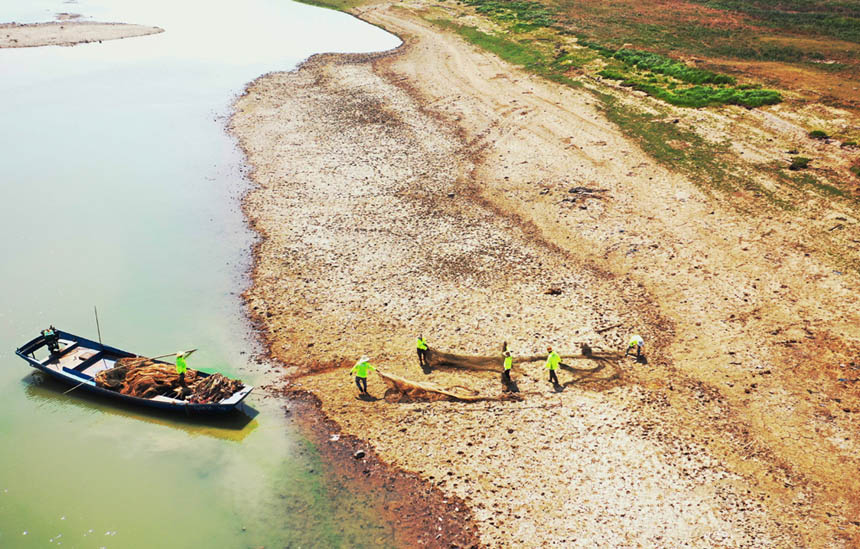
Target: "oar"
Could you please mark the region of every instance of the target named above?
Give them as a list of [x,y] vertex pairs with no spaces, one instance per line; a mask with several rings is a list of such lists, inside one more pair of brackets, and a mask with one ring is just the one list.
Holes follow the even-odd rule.
[[[148,359],[151,360],[156,360],[170,356],[174,356],[179,353],[167,353],[169,354],[162,355]],[[182,354],[187,358],[191,354],[197,350],[196,348],[191,350],[183,352]]]

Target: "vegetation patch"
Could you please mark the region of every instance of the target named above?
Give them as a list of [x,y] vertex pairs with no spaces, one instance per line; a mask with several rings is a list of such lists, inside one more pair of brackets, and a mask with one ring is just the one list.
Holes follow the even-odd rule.
[[693,84],[736,84],[736,79],[730,76],[696,68],[658,54],[644,51],[622,48],[612,53],[612,57],[620,60],[629,66],[648,71],[673,77],[681,81]]
[[539,28],[552,26],[555,22],[553,17],[556,11],[537,2],[527,1],[469,0],[464,0],[465,4],[475,7],[477,12],[486,15],[495,21],[509,25],[514,32],[524,32]]
[[825,132],[821,130],[814,130],[808,133],[809,137],[813,139],[824,140],[829,138],[830,136]]
[[801,156],[793,157],[789,166],[789,169],[793,171],[797,171],[802,169],[806,169],[808,167],[810,160],[809,158]]
[[692,0],[712,8],[743,13],[751,17],[759,24],[786,30],[826,36],[852,42],[860,42],[860,4],[843,0],[780,0],[776,3],[772,0]]
[[730,144],[709,142],[696,133],[665,119],[662,115],[643,112],[626,105],[611,95],[595,92],[608,119],[617,125],[625,135],[637,141],[644,151],[662,165],[685,174],[698,186],[706,192],[718,191],[726,193],[746,192],[763,199],[775,207],[786,210],[792,209],[792,205],[771,191],[752,180],[732,171],[730,162],[725,161],[732,156]]
[[544,55],[529,44],[511,40],[504,37],[489,34],[471,26],[459,25],[444,19],[433,19],[433,23],[439,26],[455,32],[467,41],[495,54],[501,58],[511,63],[539,73],[545,72],[549,66]]
[[[606,58],[621,61],[621,65],[604,69],[598,73],[602,77],[621,81],[623,85],[639,90],[676,106],[699,108],[713,105],[732,104],[752,108],[779,103],[782,99],[778,91],[759,89],[755,86],[743,85],[735,86],[736,80],[731,76],[693,67],[679,61],[654,53],[624,48],[617,50],[586,40],[581,40],[580,43],[599,52]],[[669,78],[663,80],[656,78],[655,73]],[[686,84],[690,87],[678,87]]]

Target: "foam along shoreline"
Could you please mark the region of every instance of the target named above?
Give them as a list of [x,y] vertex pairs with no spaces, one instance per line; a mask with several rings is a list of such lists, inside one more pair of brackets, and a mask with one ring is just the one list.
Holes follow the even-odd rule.
[[58,21],[58,22],[27,24],[10,23],[0,24],[0,48],[19,48],[49,46],[73,46],[77,44],[144,36],[164,32],[163,28],[140,25],[120,23],[82,22]]

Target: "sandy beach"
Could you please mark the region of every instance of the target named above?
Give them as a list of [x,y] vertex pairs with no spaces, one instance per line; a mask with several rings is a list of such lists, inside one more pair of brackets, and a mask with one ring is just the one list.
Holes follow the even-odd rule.
[[15,48],[49,46],[73,46],[77,44],[142,36],[164,32],[162,28],[139,25],[119,23],[103,23],[67,20],[64,16],[62,21],[49,23],[23,24],[10,23],[0,24],[0,48]]
[[[284,365],[285,393],[313,394],[326,417],[371,447],[379,458],[463,503],[462,518],[486,547],[851,547],[860,543],[860,482],[856,477],[860,404],[856,386],[837,380],[856,376],[860,334],[860,282],[856,273],[835,269],[827,245],[811,236],[839,217],[846,243],[859,235],[854,213],[811,202],[804,211],[747,213],[703,190],[691,177],[659,165],[608,121],[587,90],[562,86],[523,72],[424,21],[421,2],[360,7],[357,15],[404,38],[402,48],[374,55],[318,55],[291,73],[272,73],[253,82],[237,102],[230,126],[246,155],[256,188],[245,197],[244,210],[260,237],[247,304],[275,359]],[[789,113],[677,110],[678,123],[732,129],[738,154],[761,154],[746,137],[763,133],[787,146],[797,140]],[[370,400],[360,400],[348,368],[363,354],[385,373],[479,396],[479,402],[403,398],[371,373]],[[426,336],[431,349],[463,356],[498,356],[498,371],[439,367],[423,372],[414,353],[417,334]],[[438,548],[456,545],[455,528],[415,533],[414,542]],[[548,344],[562,354],[561,388],[553,388],[542,365]],[[499,376],[503,340],[513,352],[515,392],[505,391]],[[646,363],[622,357],[626,339],[636,331],[646,339]],[[581,356],[583,343],[602,355],[601,361]]]

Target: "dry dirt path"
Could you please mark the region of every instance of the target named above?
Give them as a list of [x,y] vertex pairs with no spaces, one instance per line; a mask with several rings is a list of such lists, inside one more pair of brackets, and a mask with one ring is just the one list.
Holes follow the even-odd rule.
[[[407,43],[391,56],[317,56],[295,73],[269,75],[255,82],[238,102],[232,123],[260,185],[246,200],[246,212],[263,237],[248,304],[264,328],[273,352],[295,376],[317,371],[292,383],[321,397],[323,410],[350,432],[367,440],[385,460],[419,474],[470,505],[484,544],[496,546],[849,546],[857,537],[857,396],[833,381],[831,363],[848,360],[858,337],[857,277],[835,274],[814,251],[798,250],[788,219],[744,218],[705,196],[689,181],[657,166],[602,118],[589,94],[543,82],[428,26],[408,10],[379,5],[360,15],[400,35]],[[525,398],[520,402],[396,404],[358,401],[346,368],[330,369],[368,353],[385,370],[424,381],[414,359],[414,336],[422,331],[432,345],[464,354],[488,354],[506,339],[517,354],[538,354],[548,342],[564,353],[584,342],[615,349],[635,327],[649,342],[649,366],[625,362],[577,383],[579,376],[563,371],[564,392],[552,392],[538,363],[517,366],[515,376]],[[466,384],[490,395],[500,393],[495,375],[434,372],[428,378],[443,385]],[[567,192],[578,185],[603,190],[591,198]],[[560,297],[543,294],[549,286],[562,288]],[[381,394],[379,381],[371,377],[371,392]],[[618,329],[597,333],[600,328],[619,323]],[[423,542],[444,545],[430,535]]]

